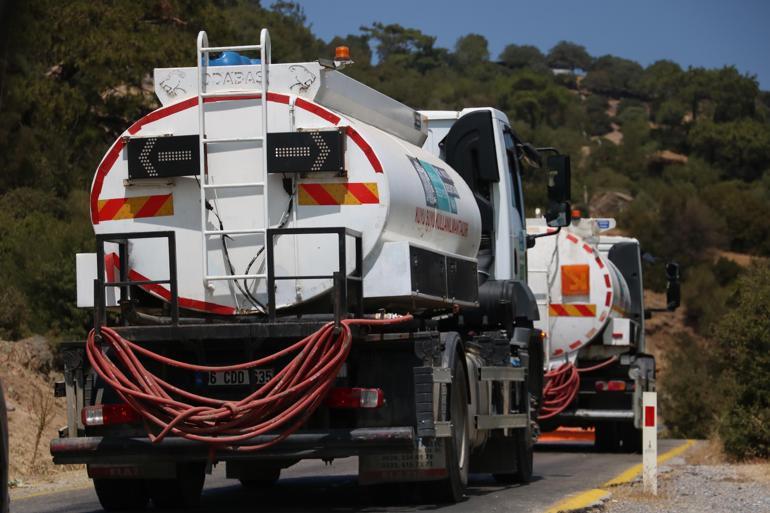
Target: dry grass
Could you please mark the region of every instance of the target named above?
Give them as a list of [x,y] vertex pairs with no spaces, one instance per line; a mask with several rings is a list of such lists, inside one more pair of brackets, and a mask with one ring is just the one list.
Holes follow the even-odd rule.
[[693,447],[685,453],[684,457],[687,464],[694,465],[713,465],[726,463],[728,460],[723,450],[722,443],[715,439],[700,441]]

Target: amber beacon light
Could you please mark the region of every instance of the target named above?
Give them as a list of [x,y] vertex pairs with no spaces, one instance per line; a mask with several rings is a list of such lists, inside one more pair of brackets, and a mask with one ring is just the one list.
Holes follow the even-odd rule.
[[350,50],[348,46],[337,46],[335,49],[335,61],[350,61],[351,59],[350,54]]

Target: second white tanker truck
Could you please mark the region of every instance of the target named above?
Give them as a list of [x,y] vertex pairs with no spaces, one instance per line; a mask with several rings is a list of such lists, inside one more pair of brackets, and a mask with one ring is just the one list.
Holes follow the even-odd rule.
[[[56,464],[85,464],[104,509],[189,506],[198,501],[206,474],[217,462],[226,465],[226,475],[248,485],[265,486],[277,480],[281,470],[305,458],[331,459],[358,455],[360,482],[417,481],[440,500],[458,501],[463,495],[469,472],[488,472],[504,483],[531,479],[532,447],[543,373],[537,303],[527,283],[527,244],[520,168],[524,161],[541,162],[540,153],[518,139],[504,114],[491,107],[448,112],[418,112],[340,73],[348,59],[343,47],[334,61],[272,64],[269,35],[263,29],[259,45],[212,47],[204,32],[199,35],[196,67],[155,69],[156,94],[163,106],[136,121],[116,140],[98,165],[91,188],[91,219],[96,235],[96,252],[77,255],[78,305],[94,309],[94,329],[84,343],[71,345],[65,355],[65,382],[57,389],[67,397],[68,424],[50,446]],[[549,226],[558,227],[569,223],[569,159],[555,154],[545,164],[549,177]],[[256,50],[258,60],[243,56]]]
[[[615,220],[607,218],[581,218],[578,213],[567,227],[561,229],[549,228],[544,218],[529,219],[526,226],[531,238],[550,233],[554,236],[540,239],[530,250],[529,284],[537,299],[540,315],[534,326],[544,332],[546,383],[539,419],[542,430],[552,430],[561,426],[595,428],[595,444],[598,450],[633,452],[641,451],[642,392],[655,390],[655,359],[647,350],[644,321],[653,311],[644,304],[642,265],[642,256],[638,239],[605,233],[615,228]],[[667,311],[679,307],[678,265],[670,263],[667,267],[668,288]]]

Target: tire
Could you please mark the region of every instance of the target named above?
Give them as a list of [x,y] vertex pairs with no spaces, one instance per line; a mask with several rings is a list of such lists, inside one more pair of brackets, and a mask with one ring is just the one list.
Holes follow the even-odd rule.
[[279,480],[281,469],[279,468],[272,469],[265,469],[258,472],[251,473],[248,477],[239,478],[241,485],[246,488],[255,490],[268,488],[274,485]]
[[457,503],[464,499],[466,487],[468,482],[470,447],[468,424],[468,395],[466,371],[459,354],[453,358],[454,362],[452,366],[452,379],[447,398],[447,411],[453,427],[451,437],[442,440],[446,457],[446,466],[448,477],[438,482],[426,483],[431,499],[440,503]]
[[[526,484],[531,482],[533,473],[534,443],[532,433],[532,422],[530,422],[526,428],[516,430],[512,437],[515,442],[514,451],[514,455],[516,463],[516,470],[511,473],[494,473],[493,477],[497,483],[504,484]],[[527,409],[530,418],[532,417],[531,410],[532,398]]]
[[620,435],[618,422],[602,422],[595,425],[595,441],[594,446],[597,451],[602,452],[618,452],[620,448]]
[[149,494],[156,508],[171,509],[184,509],[198,506],[205,479],[205,463],[201,462],[194,463],[183,463],[177,464],[177,477],[173,479],[153,479],[147,481]]
[[107,479],[95,478],[93,481],[94,488],[102,508],[106,511],[118,511],[141,510],[147,508],[149,497],[145,481],[140,479]]

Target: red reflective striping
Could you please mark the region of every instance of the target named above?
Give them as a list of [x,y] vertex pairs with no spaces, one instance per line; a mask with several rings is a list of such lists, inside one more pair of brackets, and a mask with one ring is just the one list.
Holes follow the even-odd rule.
[[105,272],[107,281],[112,282],[116,281],[115,278],[116,274],[115,272],[119,267],[119,257],[115,252],[104,255],[105,267]]
[[181,102],[159,109],[148,114],[129,127],[128,132],[133,135],[140,130],[143,126],[173,114],[187,109],[197,105],[197,98],[190,98]]
[[[178,297],[179,306],[188,309],[223,315],[234,315],[235,309],[231,307],[206,302],[197,300]],[[144,289],[159,296],[166,301],[171,301],[171,293],[161,285],[157,284],[141,285]],[[131,269],[129,272],[129,279],[135,281],[148,281],[149,279],[141,274]]]
[[566,236],[567,240],[568,240],[574,243],[578,243],[578,239],[573,235],[571,234],[569,234]]
[[314,199],[317,204],[325,206],[330,205],[338,205],[339,203],[333,196],[326,191],[322,184],[302,184],[302,188]]
[[655,427],[656,423],[656,419],[655,408],[654,406],[645,406],[644,423],[644,427]]
[[252,100],[261,99],[261,94],[255,94],[253,95],[229,96],[225,95],[221,96],[204,98],[204,103],[214,103],[222,101]]
[[[99,224],[98,199],[101,193],[104,180],[119,156],[125,145],[123,138],[117,139],[100,164],[97,170],[90,197],[92,225]],[[193,97],[172,105],[161,108],[146,115],[137,121],[128,128],[128,133],[133,135],[140,131],[144,126],[168,116],[198,105],[197,97]],[[347,127],[347,134],[358,145],[368,158],[375,172],[382,173],[383,169],[379,160],[369,144],[352,127]],[[298,97],[295,105],[317,115],[336,125],[342,118],[325,109]],[[212,102],[245,99],[256,99],[262,96],[257,94],[252,96],[226,96],[206,98],[204,102]],[[277,93],[268,93],[268,100],[278,103],[289,104],[290,96]]]
[[367,157],[376,173],[382,173],[383,171],[382,165],[371,147],[361,136],[358,132],[348,125],[346,132],[348,136],[357,144]]
[[268,101],[272,102],[285,104],[289,105],[290,96],[278,93],[268,92]]
[[348,183],[347,186],[348,191],[356,197],[361,203],[370,204],[375,204],[379,203],[379,198],[363,183]]
[[298,107],[308,111],[336,125],[341,119],[340,117],[333,113],[318,105],[309,102],[301,98],[297,98],[295,105]]
[[[235,313],[235,309],[231,307],[186,298],[178,297],[180,307],[194,310],[226,315],[231,315]],[[119,268],[119,257],[117,253],[112,252],[105,255],[105,262],[107,278],[110,282],[115,280],[115,269]],[[159,284],[141,285],[141,287],[149,292],[156,294],[166,301],[171,301],[171,293]],[[138,281],[148,281],[150,279],[132,269],[129,269],[128,276],[129,280]]]
[[615,339],[619,339],[623,338],[623,333],[612,333],[612,338]]
[[606,288],[611,288],[611,282],[609,274],[605,274],[604,277],[605,285],[608,287]]
[[575,341],[568,346],[572,349],[575,349],[581,345],[581,341],[579,340],[577,340]]
[[151,196],[142,207],[134,216],[135,218],[150,217],[154,216],[173,195],[169,194],[167,195],[163,195]]
[[125,198],[114,198],[106,201],[102,208],[98,212],[98,221],[108,220],[112,220],[120,209],[121,209],[126,202]]
[[600,257],[598,256],[596,256],[596,259],[595,259],[600,268],[602,269],[605,267]]
[[583,244],[583,249],[590,254],[593,255],[593,249],[587,244]]
[[557,356],[563,353],[563,350],[559,348],[554,350],[553,353],[554,356]]
[[611,302],[612,295],[610,291],[608,291],[606,295],[605,304],[605,306],[610,306]]
[[592,310],[588,305],[580,304],[571,305],[580,312],[581,316],[588,317],[592,317],[595,315],[595,311]]
[[564,305],[556,304],[551,304],[550,306],[556,313],[557,311],[557,316],[569,316],[569,314],[567,310],[562,306]]
[[99,224],[98,200],[103,184],[104,179],[109,171],[112,167],[119,156],[125,144],[122,138],[117,139],[97,169],[96,177],[93,186],[90,200],[91,206],[91,216],[92,224]]

